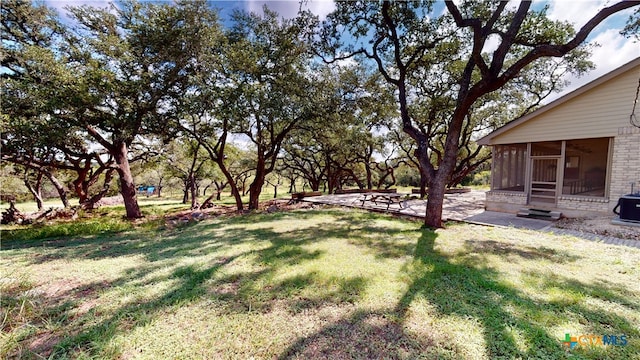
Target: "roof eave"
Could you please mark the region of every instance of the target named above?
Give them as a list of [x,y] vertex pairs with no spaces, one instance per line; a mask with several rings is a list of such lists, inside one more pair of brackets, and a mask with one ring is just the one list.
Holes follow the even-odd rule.
[[639,57],[609,72],[563,96],[540,108],[528,114],[513,120],[476,141],[477,144],[482,145],[492,145],[492,139],[524,123],[533,118],[538,116],[584,93],[609,80],[618,76],[639,65],[640,65],[640,57]]

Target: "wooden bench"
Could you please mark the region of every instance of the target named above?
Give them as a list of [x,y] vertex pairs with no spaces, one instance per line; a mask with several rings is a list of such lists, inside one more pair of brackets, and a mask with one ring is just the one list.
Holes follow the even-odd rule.
[[386,194],[393,193],[397,193],[397,189],[393,188],[389,188],[391,189],[377,189],[370,191],[372,192]]
[[[469,188],[447,188],[445,191],[446,194],[467,193],[471,191],[471,189]],[[420,189],[418,188],[414,188],[411,190],[412,194],[420,194]],[[428,188],[424,190],[428,193]]]
[[315,192],[304,192],[292,193],[291,196],[291,201],[299,201],[306,197],[310,197],[319,196],[323,195],[323,193],[318,191],[313,191]]
[[339,189],[335,190],[334,194],[345,194],[364,193],[373,193],[371,192],[380,193],[397,193],[397,189],[393,188],[391,189]]
[[365,189],[338,189],[334,191],[334,194],[345,194],[364,193],[369,192],[369,190]]

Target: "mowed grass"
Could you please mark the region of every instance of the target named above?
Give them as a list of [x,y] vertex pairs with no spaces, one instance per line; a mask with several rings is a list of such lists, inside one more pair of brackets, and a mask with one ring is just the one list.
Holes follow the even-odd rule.
[[[158,224],[89,235],[77,235],[39,240],[3,240],[0,254],[2,330],[0,358],[141,358],[145,359],[304,358],[411,358],[441,359],[536,358],[563,359],[640,359],[640,251],[537,232],[459,224],[435,231],[419,228],[421,223],[353,210],[309,210],[215,218],[174,228]],[[626,335],[627,346],[562,347],[565,334]]]

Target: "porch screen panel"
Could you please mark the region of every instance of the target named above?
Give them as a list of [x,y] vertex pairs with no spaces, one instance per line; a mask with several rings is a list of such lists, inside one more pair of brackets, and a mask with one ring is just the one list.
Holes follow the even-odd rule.
[[562,192],[565,195],[574,195],[600,197],[605,197],[605,187],[609,156],[608,152],[609,148],[609,138],[596,138],[592,139],[571,140],[566,142],[563,185]]
[[527,144],[513,144],[511,145],[497,145],[495,149],[495,154],[493,172],[493,190],[499,190],[524,192],[526,162],[527,156]]

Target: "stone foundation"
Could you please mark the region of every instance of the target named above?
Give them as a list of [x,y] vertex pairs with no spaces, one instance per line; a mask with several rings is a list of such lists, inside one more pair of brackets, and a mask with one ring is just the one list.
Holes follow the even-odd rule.
[[[560,196],[557,205],[535,205],[535,208],[559,211],[566,217],[586,217],[610,214],[613,207],[617,201],[611,205],[609,199],[574,196]],[[511,213],[516,213],[522,208],[527,208],[531,206],[527,202],[527,197],[525,193],[519,193],[495,191],[490,191],[486,193],[486,210]]]
[[493,190],[486,193],[485,210],[512,213],[516,213],[521,208],[526,206],[527,201],[527,197],[524,193],[500,191]]

